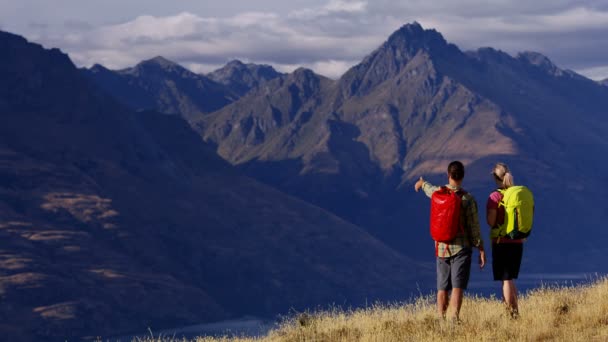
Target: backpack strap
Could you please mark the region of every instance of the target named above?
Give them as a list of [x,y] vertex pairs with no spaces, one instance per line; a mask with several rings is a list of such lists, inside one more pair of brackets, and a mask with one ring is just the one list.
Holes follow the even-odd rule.
[[[454,192],[460,197],[461,201],[462,202],[463,197],[469,193],[467,192],[461,188],[455,191]],[[465,230],[464,225],[463,225],[459,223],[459,225],[460,233],[465,234]],[[466,220],[466,215],[465,213],[464,220]],[[461,211],[462,209],[462,204],[461,205]]]
[[[496,192],[499,192],[502,196],[500,201],[499,201],[497,209],[501,207],[501,205],[504,209],[502,210],[505,210],[503,222],[503,226],[505,224],[506,216],[507,214],[505,209],[506,209],[506,207],[503,200],[504,199],[504,195],[506,191],[507,190],[502,188],[498,188],[497,187]],[[496,228],[499,229],[499,236],[496,239],[496,244],[499,244],[501,239],[504,237],[502,236],[500,236],[500,233],[501,225],[496,224]]]
[[499,192],[502,196],[502,197],[498,204],[498,207],[505,206],[503,201],[504,195],[506,191],[506,189],[498,188],[494,191],[497,192]]

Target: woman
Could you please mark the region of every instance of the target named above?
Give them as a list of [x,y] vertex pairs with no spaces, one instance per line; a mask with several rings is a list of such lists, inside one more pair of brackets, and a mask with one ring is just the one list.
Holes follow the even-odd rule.
[[[514,279],[517,279],[521,263],[523,251],[523,239],[511,239],[506,235],[502,226],[504,222],[505,212],[504,207],[499,205],[504,195],[500,192],[514,185],[513,178],[507,165],[503,163],[497,163],[492,172],[495,181],[498,189],[491,193],[488,199],[486,209],[487,222],[491,229],[490,237],[492,242],[492,263],[494,280],[502,282],[503,299],[506,305],[509,314],[512,318],[517,319],[519,315],[517,297],[517,290]],[[501,227],[503,231],[501,235]]]

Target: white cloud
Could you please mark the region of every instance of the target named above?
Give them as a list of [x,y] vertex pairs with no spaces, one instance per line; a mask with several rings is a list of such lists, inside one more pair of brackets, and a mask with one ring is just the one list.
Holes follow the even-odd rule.
[[288,14],[289,19],[301,19],[308,20],[320,17],[329,16],[333,14],[346,13],[365,13],[367,6],[367,1],[354,1],[334,0],[330,0],[326,5],[315,8],[308,8],[299,10],[295,10]]
[[[88,66],[94,63],[101,63],[110,68],[122,68],[132,65],[138,61],[159,55],[207,72],[209,66],[215,66],[232,59],[238,59],[255,62],[265,61],[280,68],[292,65],[311,67],[321,73],[328,72],[330,77],[337,77],[339,72],[364,55],[381,42],[384,37],[380,35],[371,36],[359,35],[332,35],[332,30],[314,26],[314,19],[287,20],[273,13],[249,12],[226,18],[203,18],[191,13],[184,12],[170,17],[140,16],[129,22],[66,35],[59,37],[46,37],[67,50],[77,64]],[[326,6],[333,11],[356,12],[364,8],[365,3],[347,3],[343,1],[332,1]]]
[[426,28],[435,28],[449,40],[465,50],[489,45],[513,54],[525,50],[538,51],[548,56],[561,67],[579,70],[606,63],[603,56],[608,55],[608,5],[600,6],[592,1],[553,0],[547,1],[466,0],[455,2],[451,0],[414,0],[398,2],[387,0],[364,1],[360,0],[329,0],[325,4],[293,10],[284,16],[273,12],[245,12],[226,17],[205,16],[188,11],[166,16],[141,15],[130,21],[93,28],[71,24],[69,34],[53,34],[51,29],[38,30],[28,36],[46,45],[57,46],[67,51],[79,66],[101,63],[111,68],[123,68],[159,54],[198,70],[207,70],[233,59],[259,63],[265,62],[285,71],[302,66],[311,68],[321,74],[334,78],[378,47],[392,32],[407,22],[418,21]]
[[330,12],[363,12],[367,5],[367,1],[353,1],[335,0],[331,0],[324,8]]
[[544,15],[539,17],[539,22],[534,26],[530,24],[530,28],[534,27],[539,32],[551,31],[554,32],[564,32],[576,30],[605,29],[608,25],[608,11],[603,12],[583,7],[577,7],[552,15]]
[[333,60],[317,61],[307,67],[322,75],[335,79],[339,78],[343,74],[350,68],[358,63],[360,61],[351,60],[353,61]]
[[[313,63],[295,64],[274,64],[273,67],[280,72],[289,73],[301,67],[307,68],[312,70],[316,73],[329,78],[333,79],[337,79],[349,69],[360,61],[356,60],[349,61],[327,60],[321,60]],[[264,64],[272,64],[270,63],[261,63]]]
[[[427,17],[424,21],[447,32],[473,33],[475,35],[479,35],[491,33],[510,34],[558,33],[587,30],[600,29],[605,29],[608,25],[608,12],[604,12],[594,11],[587,8],[577,7],[560,12],[549,14],[533,15],[527,14],[523,15],[503,16],[465,17],[464,16],[438,15]],[[477,30],[471,30],[471,27],[481,28]]]
[[122,24],[100,28],[97,33],[97,37],[102,39],[107,44],[111,44],[117,41],[128,43],[129,42],[135,42],[139,40],[148,40],[155,41],[171,39],[179,39],[197,33],[200,25],[205,21],[201,18],[188,12],[184,12],[177,15],[168,17],[140,16],[132,21]]
[[182,63],[181,65],[191,71],[195,73],[204,74],[206,74],[218,69],[224,66],[224,64],[215,64],[195,63]]
[[605,66],[600,66],[588,68],[583,69],[575,70],[576,72],[589,78],[593,80],[600,81],[606,79],[608,79],[608,65],[603,65]]

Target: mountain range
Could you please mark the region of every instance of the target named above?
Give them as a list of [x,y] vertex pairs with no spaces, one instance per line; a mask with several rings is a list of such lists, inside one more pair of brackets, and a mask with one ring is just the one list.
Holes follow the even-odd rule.
[[[91,83],[88,73],[77,69],[66,55],[56,49],[47,50],[16,35],[0,31],[0,257],[0,331],[4,339],[25,341],[83,339],[146,331],[252,315],[270,317],[282,313],[335,303],[358,305],[378,299],[399,299],[416,290],[416,280],[429,276],[429,268],[393,250],[357,226],[342,219],[332,213],[256,181],[219,157],[179,115],[163,114],[145,109],[147,105],[176,109],[192,108],[171,101],[121,103],[105,94],[104,87]],[[218,90],[223,88],[158,57],[119,74],[127,75],[124,90],[146,86],[169,91]],[[150,83],[159,64],[170,74],[188,80],[167,89]],[[203,108],[221,97],[200,100],[192,93],[192,103]],[[112,79],[114,74],[97,65],[91,73]]]
[[[445,168],[451,160],[460,159],[468,166],[465,185],[477,198],[479,207],[483,209],[485,198],[495,185],[488,172],[496,161],[510,163],[518,182],[528,185],[537,195],[537,231],[530,241],[525,261],[529,269],[544,270],[582,269],[594,271],[605,266],[583,262],[583,255],[600,255],[607,250],[586,237],[591,236],[608,237],[605,232],[595,228],[606,219],[608,211],[593,209],[603,196],[591,190],[604,183],[608,164],[599,157],[608,151],[606,111],[608,104],[608,89],[572,71],[559,68],[547,56],[529,51],[513,56],[489,47],[466,52],[446,41],[440,33],[415,23],[404,25],[375,50],[336,81],[302,68],[261,82],[234,101],[211,113],[181,113],[206,142],[214,147],[220,156],[256,179],[325,209],[366,230],[402,254],[415,258],[424,255],[429,246],[410,242],[427,240],[428,203],[411,191],[413,182],[422,175],[437,183],[445,182]],[[562,206],[579,215],[563,215]],[[554,256],[554,249],[566,251]],[[570,234],[573,226],[580,233]]]

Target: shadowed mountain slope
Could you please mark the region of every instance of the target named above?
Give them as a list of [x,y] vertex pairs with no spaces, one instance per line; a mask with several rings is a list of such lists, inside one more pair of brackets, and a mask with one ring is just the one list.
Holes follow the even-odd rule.
[[0,31],[0,249],[0,330],[5,338],[13,340],[58,340],[111,335],[212,321],[242,315],[268,315],[330,303],[358,304],[376,298],[403,298],[427,274],[425,268],[391,250],[363,230],[319,208],[250,179],[217,156],[179,116],[142,111],[137,114],[116,103],[90,83],[62,52],[55,49],[47,50],[20,37]]

